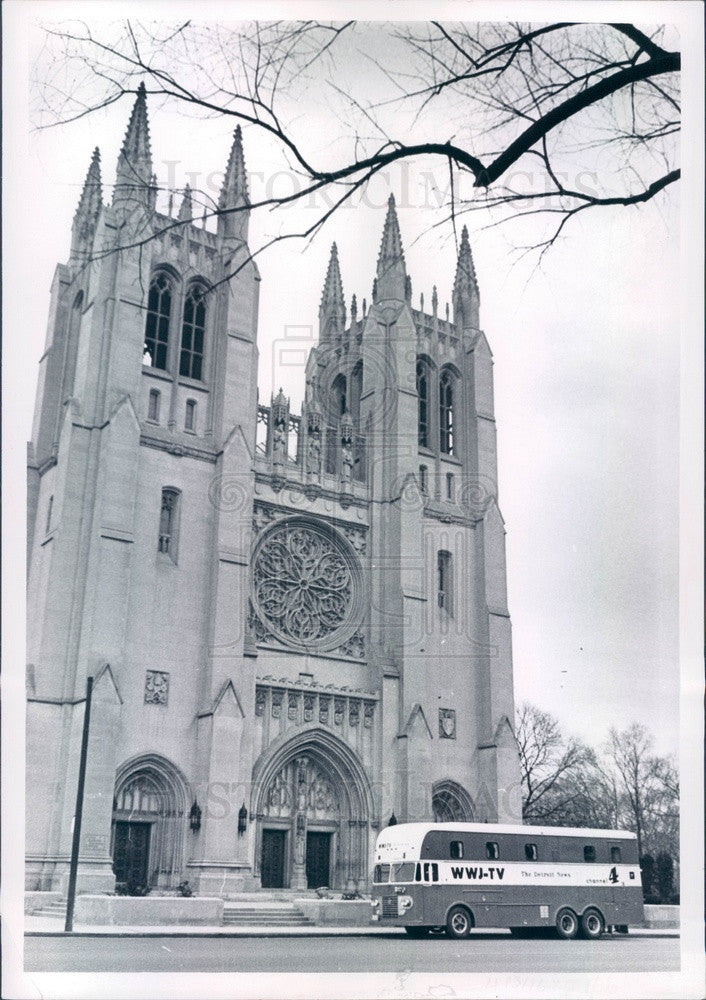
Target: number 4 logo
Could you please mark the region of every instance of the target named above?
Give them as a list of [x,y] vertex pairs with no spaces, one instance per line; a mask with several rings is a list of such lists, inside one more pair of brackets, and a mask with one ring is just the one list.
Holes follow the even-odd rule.
[[610,870],[609,877],[610,882],[614,884],[618,882],[619,878],[618,877],[617,869],[614,865]]

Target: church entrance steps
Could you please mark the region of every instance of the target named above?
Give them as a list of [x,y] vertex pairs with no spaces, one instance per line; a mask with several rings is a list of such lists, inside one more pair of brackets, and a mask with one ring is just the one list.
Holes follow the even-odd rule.
[[311,926],[311,921],[291,902],[276,903],[265,901],[261,902],[225,901],[223,909],[223,925],[234,926]]
[[30,911],[33,916],[41,916],[60,917],[65,918],[67,906],[65,899],[60,901],[53,901],[34,908]]

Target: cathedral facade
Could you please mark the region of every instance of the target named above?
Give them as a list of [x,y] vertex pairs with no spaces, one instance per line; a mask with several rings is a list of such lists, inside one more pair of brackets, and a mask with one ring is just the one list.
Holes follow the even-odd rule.
[[93,678],[78,875],[79,892],[169,888],[185,880],[201,894],[222,895],[262,887],[365,889],[377,832],[398,820],[519,821],[519,765],[514,737],[510,622],[507,608],[504,527],[498,506],[491,352],[478,323],[479,293],[467,233],[462,234],[451,314],[440,315],[435,289],[429,311],[414,307],[394,200],[388,204],[370,304],[346,306],[336,246],[332,250],[320,305],[318,345],[310,351],[301,414],[293,413],[282,390],[264,406],[257,400],[259,272],[248,251],[249,200],[240,130],[236,130],[213,229],[197,222],[188,189],[176,214],[157,212],[145,91],[139,90],[118,162],[112,205],[103,205],[99,153],[95,152],[75,216],[69,262],[56,268],[28,462],[27,889],[66,888],[88,676]]

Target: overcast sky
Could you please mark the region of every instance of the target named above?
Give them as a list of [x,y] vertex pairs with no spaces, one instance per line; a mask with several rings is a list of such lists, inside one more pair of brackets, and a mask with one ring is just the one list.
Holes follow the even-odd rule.
[[[536,257],[518,261],[511,250],[526,233],[515,227],[483,230],[488,219],[480,212],[467,217],[481,296],[481,322],[494,354],[501,508],[507,529],[509,603],[512,619],[516,701],[529,700],[558,716],[564,729],[598,745],[611,727],[642,721],[654,734],[659,752],[677,751],[679,726],[678,537],[679,513],[679,190],[676,186],[640,209],[614,208],[584,213],[538,267]],[[311,245],[287,240],[258,259],[262,276],[259,338],[261,399],[282,383],[298,409],[304,386],[303,365],[280,369],[275,344],[285,338],[306,349],[315,333],[321,287],[332,240],[338,243],[345,295],[370,298],[387,194],[395,192],[415,307],[438,286],[441,313],[452,289],[456,252],[450,227],[431,228],[440,218],[433,193],[433,178],[443,185],[446,171],[420,161],[405,174],[393,169],[371,187],[366,203],[338,212]],[[14,249],[25,295],[16,307],[12,346],[5,342],[12,388],[12,419],[20,441],[29,438],[38,362],[43,350],[52,270],[68,256],[71,220],[94,145],[101,147],[104,180],[110,182],[133,100],[128,97],[101,113],[64,128],[26,133],[22,172],[14,175],[16,202],[5,221],[23,235]],[[161,185],[216,187],[230,148],[233,122],[187,117],[155,100],[149,103],[153,159]],[[243,134],[254,195],[291,185],[269,143],[248,127]],[[300,206],[285,213],[255,215],[250,228],[253,248],[274,233],[308,224],[317,206]],[[312,151],[335,152],[335,122],[315,91],[301,112],[309,125]],[[341,76],[361,65],[341,56]]]

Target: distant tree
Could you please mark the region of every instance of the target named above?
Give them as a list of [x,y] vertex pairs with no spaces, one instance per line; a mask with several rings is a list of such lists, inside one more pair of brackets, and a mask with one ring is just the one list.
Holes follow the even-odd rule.
[[573,814],[578,801],[582,798],[585,775],[594,765],[593,752],[578,740],[571,738],[565,741],[557,719],[526,701],[516,711],[516,737],[520,761],[523,801],[523,817],[528,822],[562,825]]
[[661,851],[657,856],[656,861],[656,875],[657,887],[661,903],[672,903],[675,901],[674,882],[674,864],[671,855],[665,851]]
[[655,861],[652,855],[647,854],[641,857],[641,877],[643,894],[645,902],[650,903],[654,903],[658,902]]
[[633,724],[623,731],[612,730],[600,753],[572,737],[565,738],[555,717],[533,705],[524,702],[517,710],[516,735],[521,768],[524,820],[536,823],[605,829],[627,829],[636,833],[643,872],[643,887],[646,899],[657,902],[675,899],[675,863],[679,857],[679,780],[675,761],[653,754],[653,739],[644,726]]
[[622,731],[611,729],[605,749],[606,769],[614,775],[620,802],[619,814],[623,824],[636,833],[640,856],[665,848],[674,857],[678,851],[679,787],[676,766],[669,758],[656,756],[653,751],[653,740],[645,726],[633,724]]

